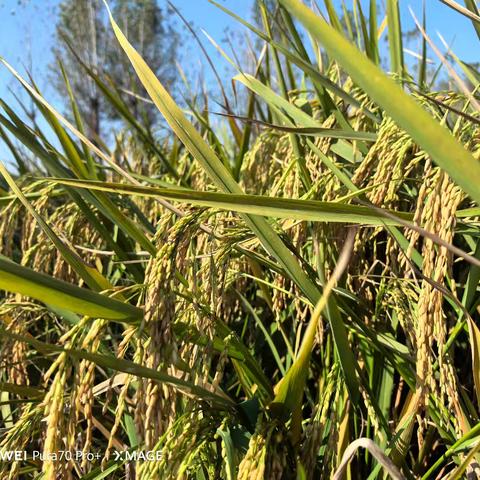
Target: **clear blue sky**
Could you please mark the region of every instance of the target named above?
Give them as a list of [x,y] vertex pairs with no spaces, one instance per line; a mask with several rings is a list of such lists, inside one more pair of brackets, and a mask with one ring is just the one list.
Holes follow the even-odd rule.
[[[39,86],[44,93],[54,104],[58,101],[49,85],[46,66],[52,61],[51,50],[55,28],[56,8],[60,0],[0,0],[0,17],[2,24],[0,31],[0,55],[23,73],[25,65],[32,71]],[[426,0],[428,19],[428,32],[437,44],[441,44],[436,32],[440,32],[449,43],[453,43],[453,50],[463,59],[470,62],[479,61],[477,53],[479,44],[470,21],[452,11],[438,0]],[[204,28],[219,44],[225,37],[225,31],[243,29],[235,21],[205,0],[173,0],[188,20],[192,22],[197,31]],[[4,67],[0,67],[0,97],[6,99],[8,103],[13,103],[9,88],[19,91],[18,86]],[[223,4],[243,17],[251,19],[251,10],[252,0],[218,0]],[[408,8],[409,4],[413,9],[421,19],[422,0],[401,0],[402,21],[408,28],[412,28],[412,20]],[[200,58],[195,58],[193,49],[183,60],[184,69],[191,71],[200,62]],[[221,70],[224,61],[205,38],[205,44],[209,46],[209,51]],[[353,4],[353,0],[346,0],[347,5]],[[208,68],[204,69],[208,79]],[[5,152],[0,146],[0,154]],[[430,58],[436,57],[431,53]],[[160,4],[165,0],[159,0]]]

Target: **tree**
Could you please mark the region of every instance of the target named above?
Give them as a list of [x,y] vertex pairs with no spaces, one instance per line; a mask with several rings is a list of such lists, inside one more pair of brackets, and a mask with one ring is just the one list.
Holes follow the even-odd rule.
[[[109,25],[106,10],[100,0],[65,0],[60,4],[56,32],[57,40],[55,50],[56,57],[63,63],[78,102],[80,111],[91,134],[100,134],[103,120],[116,120],[119,114],[107,104],[93,80],[87,76],[78,59],[93,69],[99,74],[109,78],[124,95],[125,100],[135,115],[142,115],[147,122],[153,123],[157,114],[156,108],[138,99],[144,92],[127,59],[118,44]],[[175,62],[179,54],[180,44],[180,37],[166,10],[159,7],[155,0],[114,0],[109,2],[116,20],[133,45],[147,62],[160,79],[171,91],[175,88],[176,70]],[[57,64],[51,67],[57,90],[66,95],[66,86]]]

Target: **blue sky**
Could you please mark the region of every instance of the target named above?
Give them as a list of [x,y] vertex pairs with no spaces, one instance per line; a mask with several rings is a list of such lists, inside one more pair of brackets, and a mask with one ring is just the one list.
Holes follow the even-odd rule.
[[[52,60],[51,49],[54,37],[56,8],[60,0],[0,0],[0,17],[2,24],[0,31],[0,55],[23,73],[25,65],[31,70],[39,86],[48,99],[55,105],[58,101],[48,81],[47,66]],[[479,44],[474,30],[469,20],[452,11],[438,0],[426,0],[428,24],[428,32],[437,44],[441,44],[436,32],[440,32],[449,43],[453,43],[453,50],[463,59],[470,62],[479,61],[477,53]],[[177,6],[198,31],[203,28],[219,43],[225,37],[225,31],[243,29],[237,23],[206,0],[173,0]],[[8,87],[18,91],[18,86],[4,67],[0,67],[0,97],[10,103],[14,103]],[[413,23],[407,7],[411,7],[421,19],[422,0],[400,0],[403,24],[411,28]],[[251,10],[252,0],[218,0],[241,16],[251,19]],[[184,68],[191,72],[200,61],[192,48],[182,61]],[[213,47],[205,40],[211,54],[222,71],[223,60]],[[346,0],[347,5],[353,4],[353,0]],[[0,154],[5,152],[0,146]],[[208,78],[208,69],[204,69]]]

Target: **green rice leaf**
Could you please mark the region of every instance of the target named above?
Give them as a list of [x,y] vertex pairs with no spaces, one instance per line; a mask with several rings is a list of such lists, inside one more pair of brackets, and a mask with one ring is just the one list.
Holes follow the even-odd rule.
[[[391,218],[383,217],[378,212],[366,206],[350,205],[341,203],[299,199],[283,198],[253,195],[194,191],[194,190],[153,187],[104,182],[53,178],[49,181],[74,187],[85,188],[93,190],[101,190],[119,194],[135,195],[149,197],[156,197],[187,202],[195,205],[222,209],[254,215],[269,216],[279,218],[288,218],[307,221],[353,223],[382,226],[387,225],[402,225]],[[412,220],[412,214],[401,212],[387,212],[405,220]]]
[[[300,421],[295,414],[301,411],[301,407],[308,373],[310,360],[321,315],[324,309],[328,308],[329,298],[343,272],[347,266],[352,247],[353,247],[354,235],[350,235],[339,258],[335,269],[325,287],[322,296],[316,305],[302,340],[298,355],[284,377],[274,388],[275,397],[270,406],[272,413],[276,416],[285,419],[292,415],[294,416],[292,426],[292,430],[298,433],[300,426],[293,424]],[[348,378],[355,375],[355,364],[348,364],[349,371],[345,373]]]
[[387,0],[387,12],[388,34],[390,57],[390,63],[391,71],[397,74],[400,79],[402,79],[404,72],[404,63],[403,50],[402,31],[401,26],[399,4],[398,0]]
[[0,289],[34,298],[44,303],[65,309],[83,315],[128,323],[133,321],[140,320],[143,316],[143,311],[138,308],[100,294],[62,281],[26,268],[4,258],[0,258]]
[[434,119],[419,105],[354,46],[333,28],[298,0],[279,0],[308,30],[318,41],[322,43],[327,51],[351,76],[354,81],[370,95],[372,99],[376,102],[423,148],[442,169],[478,203],[480,202],[480,164],[452,135],[448,130]]
[[472,370],[474,381],[477,401],[480,405],[480,331],[472,319],[473,318],[468,317],[467,320],[470,340],[470,344],[472,355]]

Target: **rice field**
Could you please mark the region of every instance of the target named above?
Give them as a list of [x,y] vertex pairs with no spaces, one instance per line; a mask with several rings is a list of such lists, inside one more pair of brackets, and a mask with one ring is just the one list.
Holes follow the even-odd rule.
[[[2,64],[20,84],[50,131],[26,120],[18,109],[1,100],[0,135],[16,163],[0,165],[0,479],[193,479],[197,480],[446,479],[480,478],[480,332],[479,328],[480,232],[480,72],[454,55],[441,55],[426,30],[427,18],[416,20],[422,47],[413,63],[405,58],[399,0],[387,0],[385,13],[375,2],[345,2],[354,14],[346,16],[329,0],[321,2],[325,18],[300,0],[277,0],[273,6],[259,2],[261,25],[254,25],[212,0],[227,15],[233,16],[257,43],[243,65],[216,45],[236,71],[219,108],[205,93],[178,104],[140,56],[111,15],[110,26],[145,90],[142,95],[157,107],[169,130],[161,135],[129,110],[124,93],[90,65],[80,65],[124,121],[111,140],[89,136],[65,70],[71,112],[57,112],[30,78],[24,78],[2,59]],[[480,38],[480,17],[475,0],[442,0],[454,15],[468,16]],[[448,76],[448,89],[438,89],[440,75]],[[440,68],[432,72],[428,60],[433,55]]]

